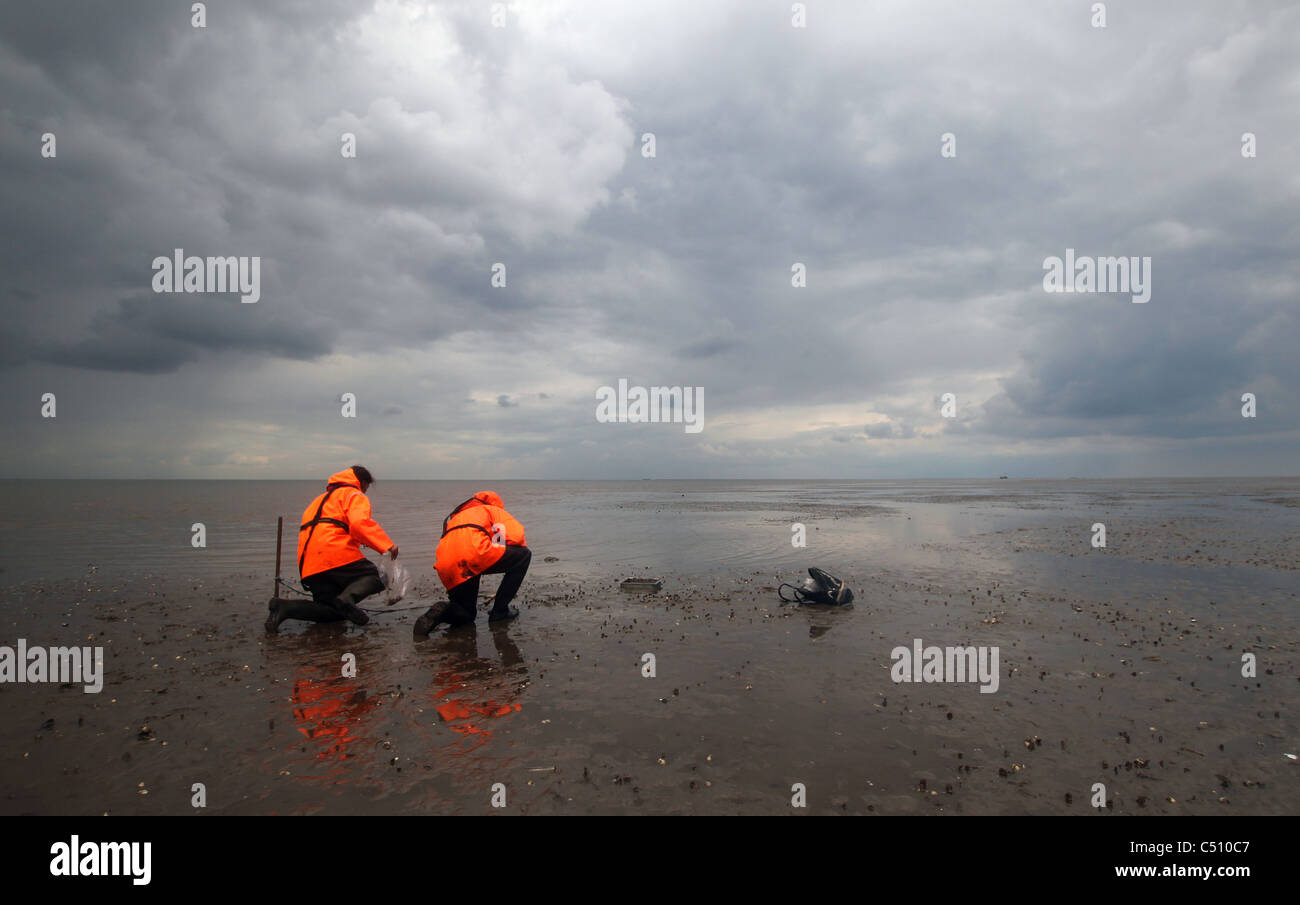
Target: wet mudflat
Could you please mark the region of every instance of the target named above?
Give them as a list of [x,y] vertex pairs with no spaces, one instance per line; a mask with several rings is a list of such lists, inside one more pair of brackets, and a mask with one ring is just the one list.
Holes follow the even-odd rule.
[[[1296,507],[1269,501],[1290,486],[1266,494],[1153,494],[1110,490],[1083,506],[1070,494],[931,502],[902,499],[808,514],[809,548],[791,550],[779,494],[765,507],[702,507],[701,518],[734,519],[737,531],[775,531],[777,570],[726,557],[722,568],[670,570],[640,560],[597,568],[563,541],[547,549],[540,531],[518,621],[411,638],[411,623],[436,592],[431,572],[420,568],[414,598],[378,613],[369,627],[289,625],[272,637],[261,627],[270,585],[263,573],[85,575],[19,583],[3,589],[4,642],[99,645],[105,648],[104,690],[98,695],[55,685],[0,685],[0,812],[9,814],[192,813],[193,783],[205,784],[208,814],[329,813],[789,813],[794,783],[805,784],[809,813],[1091,814],[1092,785],[1101,782],[1115,814],[1286,814],[1300,810],[1297,764],[1300,630]],[[978,683],[894,683],[890,651],[917,638],[927,645],[999,647],[998,691],[982,694]],[[773,589],[806,561],[835,571],[857,591],[857,605],[844,609],[782,607]],[[666,587],[655,596],[621,593],[618,580],[641,572],[662,576]],[[1108,548],[1091,548],[1088,529],[1095,519],[1109,524]],[[1241,676],[1245,651],[1257,657],[1256,677]],[[491,807],[496,783],[505,785],[507,808]],[[646,653],[654,655],[655,677],[644,676]]]

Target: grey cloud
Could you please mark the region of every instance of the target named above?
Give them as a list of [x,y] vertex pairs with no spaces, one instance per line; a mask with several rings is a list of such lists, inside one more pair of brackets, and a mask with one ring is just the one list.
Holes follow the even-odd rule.
[[331,328],[296,324],[256,304],[242,304],[236,295],[195,294],[191,295],[162,294],[150,297],[138,296],[119,300],[116,306],[93,317],[88,336],[78,339],[52,338],[37,344],[31,356],[39,361],[94,370],[134,371],[153,374],[169,373],[207,353],[227,351],[251,356],[270,355],[308,361],[328,352]]
[[[510,460],[510,474],[620,477],[679,467],[683,475],[837,475],[870,468],[998,472],[1009,448],[1039,469],[1085,469],[1058,441],[1075,438],[1075,450],[1114,435],[1190,471],[1235,461],[1270,470],[1292,433],[1283,401],[1300,393],[1294,214],[1298,191],[1285,150],[1300,138],[1291,110],[1299,11],[1287,4],[1142,3],[1099,36],[1081,12],[1032,3],[899,5],[883,18],[871,4],[813,8],[805,33],[748,3],[632,5],[574,2],[512,10],[509,28],[492,29],[482,3],[435,4],[417,22],[384,5],[302,2],[208,4],[209,29],[190,29],[188,4],[10,4],[0,11],[0,224],[6,307],[0,352],[7,379],[33,391],[56,376],[74,404],[102,386],[148,386],[157,410],[191,433],[212,424],[286,425],[279,461],[317,461],[306,440],[322,385],[347,384],[393,413],[367,441],[425,477],[436,467],[456,477],[482,460],[428,425],[455,423]],[[601,430],[589,390],[623,376],[645,385],[705,386],[705,432]],[[263,301],[148,295],[148,261],[179,246],[194,254],[258,254],[265,260]],[[1156,288],[1145,307],[1118,296],[1051,296],[1041,291],[1042,259],[1065,251],[1153,256]],[[143,441],[106,423],[81,437],[86,467]],[[1247,389],[1260,393],[1260,418],[1244,425],[1234,402]],[[36,138],[48,127],[59,133],[59,158],[41,160]],[[805,432],[799,414],[822,407],[836,423]],[[1246,161],[1237,149],[1242,130],[1259,134],[1260,157]],[[959,419],[937,419],[939,393],[957,393]],[[358,158],[339,156],[340,132],[357,133]],[[207,475],[227,461],[216,446],[193,473]],[[640,157],[638,135],[656,132],[658,157]],[[939,157],[940,134],[957,133],[957,158]],[[808,265],[808,288],[790,286],[792,262]],[[509,268],[505,290],[488,283],[495,261]],[[891,419],[861,431],[862,411]]]

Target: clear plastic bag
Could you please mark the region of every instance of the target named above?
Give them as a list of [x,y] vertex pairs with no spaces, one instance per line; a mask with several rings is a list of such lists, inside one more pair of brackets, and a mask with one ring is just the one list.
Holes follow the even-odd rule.
[[381,563],[381,574],[387,593],[387,604],[391,606],[402,600],[410,590],[413,579],[402,563],[392,557],[384,556]]

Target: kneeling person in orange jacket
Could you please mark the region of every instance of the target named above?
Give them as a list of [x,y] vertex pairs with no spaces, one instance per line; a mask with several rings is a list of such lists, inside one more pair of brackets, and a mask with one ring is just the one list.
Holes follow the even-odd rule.
[[477,493],[460,505],[444,520],[442,534],[436,553],[436,569],[449,595],[449,601],[436,604],[417,620],[413,631],[416,637],[425,636],[438,625],[447,621],[452,627],[474,622],[481,575],[504,573],[489,616],[489,622],[511,619],[518,615],[518,610],[509,606],[522,583],[531,561],[531,552],[526,545],[524,527],[506,510],[500,497],[490,490]]
[[365,625],[370,619],[357,605],[362,599],[384,589],[378,570],[361,552],[361,543],[397,559],[398,547],[371,517],[371,506],[365,494],[375,479],[365,467],[357,465],[329,477],[326,492],[312,501],[304,511],[298,541],[299,569],[303,584],[312,595],[313,601],[272,599],[266,629],[273,633],[286,618],[330,623],[347,619],[358,625]]

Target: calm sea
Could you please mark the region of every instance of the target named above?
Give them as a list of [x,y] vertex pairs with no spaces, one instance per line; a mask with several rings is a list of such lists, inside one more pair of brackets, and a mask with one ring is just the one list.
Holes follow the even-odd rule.
[[[712,576],[762,573],[798,576],[810,563],[862,577],[876,569],[939,564],[951,545],[983,533],[1077,520],[1084,532],[1094,520],[1202,519],[1229,533],[1236,526],[1294,537],[1300,524],[1300,478],[1263,479],[776,481],[485,482],[379,481],[370,492],[374,515],[399,545],[405,562],[421,577],[431,577],[432,555],[443,515],[478,489],[495,489],[525,526],[536,561],[554,555],[548,575],[579,580],[620,578],[630,574]],[[0,481],[6,503],[0,518],[0,584],[76,577],[93,568],[100,577],[146,573],[211,581],[233,575],[274,574],[276,516],[285,516],[285,575],[292,577],[298,520],[307,503],[323,489],[324,481],[8,481]],[[205,525],[206,548],[194,548],[191,540],[196,522]],[[794,523],[806,525],[807,547],[793,546]]]

